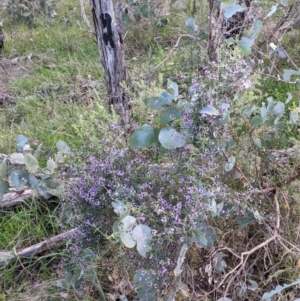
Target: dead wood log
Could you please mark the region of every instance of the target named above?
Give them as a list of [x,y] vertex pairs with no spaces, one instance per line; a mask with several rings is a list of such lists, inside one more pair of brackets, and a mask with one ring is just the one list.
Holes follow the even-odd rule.
[[69,231],[60,234],[42,242],[23,249],[19,251],[9,252],[1,252],[0,250],[0,267],[1,267],[10,262],[17,259],[18,258],[29,258],[44,252],[53,250],[63,246],[66,242],[67,240],[75,238],[74,237],[77,229],[76,228]]
[[19,203],[32,198],[40,196],[38,192],[34,190],[29,189],[25,189],[21,194],[17,192],[13,192],[7,193],[3,195],[2,199],[0,199],[0,208],[12,207],[13,206]]

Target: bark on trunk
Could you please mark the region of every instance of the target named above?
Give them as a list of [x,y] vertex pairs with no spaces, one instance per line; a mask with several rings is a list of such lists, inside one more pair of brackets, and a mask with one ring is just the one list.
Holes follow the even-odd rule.
[[210,62],[216,62],[216,64],[219,60],[219,49],[223,34],[222,31],[223,18],[223,13],[220,7],[219,8],[215,7],[215,0],[208,0],[209,6],[209,37],[207,53],[209,58]]
[[129,123],[129,98],[122,85],[126,83],[127,79],[126,72],[124,51],[121,24],[117,24],[112,0],[90,0],[90,2],[98,45],[102,64],[104,69],[107,91],[109,105],[112,105],[117,114],[121,115],[121,123],[124,125]]

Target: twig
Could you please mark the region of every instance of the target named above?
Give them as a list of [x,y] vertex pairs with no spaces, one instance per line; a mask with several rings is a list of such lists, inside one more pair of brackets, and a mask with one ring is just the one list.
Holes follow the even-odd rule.
[[2,199],[0,199],[0,208],[4,208],[13,206],[18,203],[23,202],[26,200],[36,197],[40,196],[38,192],[34,190],[28,189],[26,189],[21,195],[16,192],[13,192],[7,193],[3,195]]
[[[224,283],[228,276],[232,274],[239,269],[240,271],[244,264],[246,262],[249,256],[258,250],[267,245],[278,237],[277,231],[275,230],[274,234],[268,239],[250,250],[242,253],[241,256],[241,260],[239,264],[232,270],[228,273],[227,273],[223,279],[219,284],[218,287],[219,287]],[[229,282],[227,286],[225,291],[224,296],[226,296],[230,285],[233,280],[236,277],[233,277]]]
[[262,41],[258,44],[258,48],[261,48],[269,39],[275,35],[275,34],[285,22],[288,18],[293,7],[295,3],[295,0],[290,6],[287,13],[281,18],[277,24],[273,29],[269,35],[268,37],[267,37]]
[[[241,175],[248,184],[251,188],[252,186],[250,182],[246,177],[242,171],[239,166],[238,167],[236,163],[234,167],[234,168],[238,170]],[[228,158],[226,154],[223,150],[220,151],[224,154],[223,155],[228,162]]]
[[181,39],[181,38],[186,37],[187,37],[191,38],[195,40],[200,40],[188,34],[182,34],[182,36],[181,34],[177,40],[176,44],[173,46],[171,50],[167,55],[158,65],[153,68],[148,72],[144,74],[137,79],[138,80],[145,77],[147,75],[154,72],[164,64],[171,56],[178,46]]
[[280,227],[280,209],[278,199],[278,192],[277,190],[274,196],[275,205],[276,211],[276,229],[278,230]]
[[93,33],[94,35],[95,33],[95,32],[91,25],[90,24],[90,23],[87,17],[86,16],[84,6],[83,0],[79,0],[80,4],[81,11],[81,15],[84,22],[87,26],[89,30],[89,32]]
[[[217,289],[222,286],[222,285],[230,275],[236,272],[239,272],[243,268],[245,263],[250,255],[254,253],[258,250],[266,246],[271,242],[275,240],[279,237],[278,232],[279,227],[280,229],[280,212],[278,198],[278,193],[277,190],[274,197],[276,212],[276,224],[275,222],[276,227],[272,236],[263,242],[251,249],[252,250],[246,251],[241,253],[240,260],[239,264],[233,269],[225,275],[221,282],[217,285],[219,286],[206,294],[207,296],[214,292]],[[232,277],[228,283],[225,290],[224,294],[225,298],[227,294],[230,286],[235,277]]]
[[283,241],[287,244],[291,246],[293,248],[291,249],[296,249],[299,253],[300,255],[300,249],[296,246],[292,244],[292,243],[280,236],[279,239],[279,241],[285,248],[289,250],[283,243]]
[[271,188],[259,189],[253,189],[255,190],[251,191],[251,195],[252,193],[259,194],[264,194],[276,191],[276,188],[274,187],[269,187]]
[[72,239],[74,236],[76,232],[77,228],[76,228],[69,231],[62,233],[42,242],[26,248],[18,252],[14,249],[13,249],[15,256],[15,257],[9,252],[0,252],[0,267],[7,263],[12,261],[16,258],[26,258],[34,256],[39,254],[45,251],[51,250],[53,248],[57,248],[63,245],[67,239]]

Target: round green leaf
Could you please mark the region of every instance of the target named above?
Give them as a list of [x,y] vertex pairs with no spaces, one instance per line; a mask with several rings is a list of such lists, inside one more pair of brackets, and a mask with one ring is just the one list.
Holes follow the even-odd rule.
[[127,216],[122,219],[122,227],[124,231],[130,231],[132,229],[136,222],[136,218],[132,217],[134,216]]
[[55,173],[54,172],[57,167],[57,163],[56,165],[55,161],[51,158],[47,160],[47,168],[51,173]]
[[270,127],[274,126],[275,124],[275,118],[273,117],[269,117],[266,121],[266,125]]
[[6,159],[4,159],[3,162],[0,163],[0,178],[6,176],[6,175],[8,172],[8,167],[6,161]]
[[21,188],[26,185],[29,181],[29,175],[27,171],[25,170],[12,170],[9,177],[10,186],[13,186],[17,188]]
[[255,111],[256,107],[255,105],[250,105],[252,106],[243,109],[242,111],[242,115],[246,117],[248,117]]
[[244,8],[240,5],[238,4],[236,4],[234,5],[223,7],[221,7],[225,10],[224,15],[227,18],[231,18],[235,13],[244,11],[246,9]]
[[6,182],[0,179],[0,200],[1,200],[3,196],[7,191],[8,193],[8,186]]
[[166,125],[167,124],[171,121],[175,119],[180,116],[181,116],[181,111],[177,108],[169,108],[162,112],[161,119],[162,124]]
[[254,216],[252,215],[251,215],[244,217],[240,217],[236,218],[236,220],[239,226],[244,227],[251,223],[254,219],[255,220]]
[[28,171],[28,172],[33,174],[37,172],[39,168],[39,165],[37,160],[34,156],[29,153],[25,153],[24,158],[24,162]]
[[[194,231],[195,235],[195,236],[193,237],[197,239],[196,243],[199,243],[206,247],[211,248],[215,242],[216,238],[213,229],[209,225],[204,222],[197,222],[196,230]],[[196,233],[197,231],[197,235]]]
[[153,97],[145,99],[144,101],[146,104],[148,106],[153,109],[160,110],[164,107],[163,106],[172,104],[172,95],[168,92],[164,90],[157,97]]
[[41,151],[42,144],[43,143],[39,144],[35,151],[33,155],[36,159],[39,159]]
[[283,80],[288,82],[292,79],[290,79],[292,75],[300,75],[300,72],[298,71],[293,70],[289,69],[287,69],[289,70],[285,69],[283,75]]
[[198,28],[198,27],[195,23],[195,19],[191,17],[186,20],[186,25],[189,32],[196,32]]
[[219,116],[220,114],[219,109],[218,111],[215,107],[208,105],[210,106],[206,106],[199,110],[199,113],[212,116]]
[[189,110],[191,107],[191,105],[189,101],[185,100],[182,100],[182,99],[178,101],[178,106],[185,111]]
[[17,148],[18,152],[22,152],[23,151],[23,147],[25,146],[28,141],[28,138],[21,134],[17,136]]
[[253,43],[254,45],[254,41],[253,40],[246,37],[242,37],[242,39],[236,42],[238,46],[241,50],[242,54],[246,56],[250,54],[251,54]]
[[169,127],[167,128],[162,128],[160,132],[158,138],[163,147],[167,149],[172,149],[179,148],[185,145],[186,143],[186,141],[183,135],[177,132],[175,129]]
[[273,5],[268,13],[265,17],[265,19],[266,19],[273,15],[277,10],[278,3],[274,5]]
[[39,182],[36,177],[31,174],[30,173],[29,178],[30,188],[34,190],[37,190],[38,192],[39,188]]
[[131,234],[124,231],[123,230],[120,234],[120,238],[123,244],[128,248],[132,248],[136,245],[136,241],[133,239]]
[[261,31],[263,23],[261,20],[255,20],[248,34],[248,37],[253,40],[255,40],[257,38]]
[[122,220],[122,230],[120,234],[120,238],[124,245],[128,248],[132,248],[136,245],[136,241],[133,238],[131,233],[130,232],[135,224],[136,222],[136,218],[132,217],[134,216],[125,216]]
[[285,123],[281,121],[279,121],[276,125],[276,129],[280,131],[283,131],[285,128]]
[[235,13],[244,11],[245,9],[245,8],[238,4],[235,4],[235,1],[223,1],[225,0],[221,1],[221,7],[224,11],[224,16],[227,18],[231,18]]
[[199,244],[205,247],[207,247],[208,242],[206,236],[207,235],[203,232],[199,230],[195,230],[194,229],[193,234],[190,240],[189,241],[190,244],[194,243]]
[[[157,273],[154,273],[154,271],[144,269],[140,269],[134,274],[133,281],[134,283],[140,290],[145,291],[149,290],[153,287],[153,283],[154,284],[158,282],[156,276]],[[149,284],[150,284],[152,285],[148,285]]]
[[284,113],[285,105],[283,102],[278,102],[273,109],[272,112],[275,115],[282,115]]
[[258,138],[255,138],[253,139],[254,143],[257,148],[261,148],[262,146],[261,139],[257,137]]
[[294,110],[290,112],[290,120],[293,124],[297,124],[298,118],[298,112],[295,110]]
[[260,110],[260,114],[263,119],[265,119],[267,116],[267,107],[266,109],[265,104],[263,104]]
[[178,85],[174,82],[169,79],[168,78],[167,87],[168,89],[172,90],[173,97],[174,101],[176,101],[178,97],[179,94]]
[[251,120],[252,125],[255,127],[257,127],[263,124],[263,119],[259,116],[254,116]]
[[225,165],[225,171],[228,172],[233,169],[236,160],[234,156],[232,156],[228,158],[228,161]]
[[130,138],[129,141],[130,146],[138,148],[147,148],[156,144],[157,144],[158,140],[157,135],[157,131],[150,126],[145,124],[140,128],[133,133]]
[[80,267],[76,267],[71,270],[69,270],[67,274],[65,276],[65,281],[67,288],[72,288],[76,290],[80,288],[81,287],[84,280],[84,277],[82,277],[82,273],[83,273],[82,269]]
[[151,243],[152,237],[151,228],[146,225],[144,225],[140,224],[135,227],[132,232],[132,238],[136,241],[137,245],[137,250],[141,256],[146,257],[146,253],[151,250]]
[[67,143],[61,140],[60,140],[56,143],[56,147],[58,151],[64,153],[69,154],[71,150]]
[[129,214],[129,210],[127,206],[124,202],[125,201],[117,200],[115,201],[117,202],[112,202],[112,207],[114,208],[114,212],[120,216],[120,217],[125,216],[128,212]]

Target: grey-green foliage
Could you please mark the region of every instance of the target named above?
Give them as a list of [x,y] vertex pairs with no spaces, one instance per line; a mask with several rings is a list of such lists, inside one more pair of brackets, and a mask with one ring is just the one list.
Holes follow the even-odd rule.
[[153,301],[157,300],[157,295],[156,297],[158,286],[158,282],[159,280],[156,272],[152,270],[140,269],[135,274],[133,280],[134,284],[138,287],[138,295],[137,293],[138,300],[142,300]]
[[160,123],[157,127],[153,127],[147,124],[143,125],[132,134],[129,142],[132,147],[141,148],[147,148],[161,144],[165,148],[171,150],[182,147],[186,144],[186,139],[185,135],[181,133],[179,127],[179,131],[171,126],[171,123],[180,118],[182,114],[181,110],[182,108],[178,100],[179,93],[177,84],[170,80],[168,80],[167,87],[169,91],[164,90],[157,96],[145,99],[144,100],[145,104],[151,109],[155,110],[159,115],[161,112],[160,119]]
[[63,141],[58,141],[56,146],[57,148],[57,153],[53,154],[54,158],[48,158],[46,167],[44,168],[40,167],[39,162],[42,144],[38,145],[34,150],[28,143],[29,142],[28,138],[23,135],[17,135],[16,152],[5,156],[0,165],[0,200],[9,190],[20,194],[27,189],[35,190],[43,197],[48,198],[54,195],[58,196],[62,192],[63,184],[61,179],[57,178],[56,171],[58,165],[64,163],[65,159],[70,153],[70,147]]
[[168,18],[165,16],[161,16],[160,12],[160,8],[154,3],[148,2],[150,1],[132,0],[126,0],[126,9],[124,9],[123,14],[123,21],[126,25],[132,22],[138,23],[143,18],[147,19],[154,25],[155,25],[160,28],[166,26],[168,23]]
[[130,212],[127,205],[124,201],[120,200],[116,200],[116,202],[111,202],[115,213],[119,214],[119,219],[114,223],[113,228],[113,232],[118,235],[122,243],[128,248],[133,248],[136,246],[137,251],[142,257],[146,257],[146,254],[151,250],[152,234],[151,228],[149,226],[142,224],[137,224],[137,219],[129,214]]
[[78,263],[67,266],[67,270],[65,276],[65,280],[64,285],[59,279],[56,283],[57,287],[64,290],[76,290],[80,289],[84,281],[87,281],[93,284],[97,289],[99,293],[100,297],[99,301],[106,301],[106,298],[102,289],[98,276],[97,266],[95,262],[96,257],[90,249],[83,249],[78,256]]
[[292,108],[288,114],[287,109],[287,104],[292,100],[289,94],[285,102],[279,101],[275,101],[272,96],[267,98],[267,103],[262,103],[261,107],[258,107],[254,104],[252,104],[242,110],[242,114],[245,118],[249,118],[250,122],[254,129],[257,129],[263,127],[265,135],[262,137],[254,137],[254,143],[257,148],[261,148],[263,146],[267,147],[270,143],[270,136],[265,134],[271,134],[283,132],[287,128],[289,124],[295,126],[299,125],[298,115],[299,107]]
[[[263,294],[265,295],[262,296],[262,300],[271,301],[271,298],[277,294],[281,293],[284,290],[288,288],[293,286],[298,285],[300,284],[300,279],[297,280],[290,284],[284,284],[283,286],[279,285],[273,290],[269,292]],[[294,301],[300,300],[300,299],[298,299]]]
[[34,23],[34,20],[37,15],[42,14],[49,18],[53,18],[56,14],[56,0],[25,0],[27,1],[21,0],[7,0],[4,4],[4,8],[7,12],[12,21],[18,22],[22,22],[30,26]]

